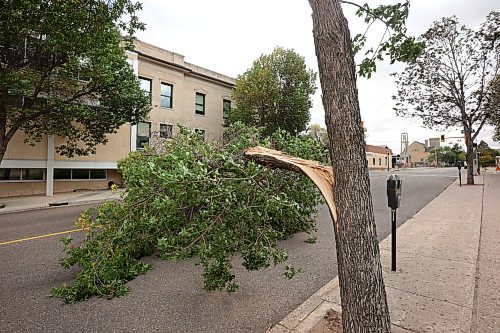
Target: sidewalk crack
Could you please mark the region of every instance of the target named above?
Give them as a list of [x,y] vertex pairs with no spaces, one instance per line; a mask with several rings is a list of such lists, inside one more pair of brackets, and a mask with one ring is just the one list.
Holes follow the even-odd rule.
[[425,295],[410,291],[399,288],[394,287],[386,285],[386,288],[389,288],[407,293],[425,298],[442,302],[457,306],[459,307],[469,309],[473,309],[470,307],[459,304],[443,299],[433,297]]
[[[402,253],[410,255],[417,257],[419,257],[431,259],[435,259],[453,262],[471,264],[469,265],[474,265],[477,263],[464,260],[458,260],[447,258],[438,257],[436,256],[424,255],[417,253],[405,251],[402,251],[398,250],[398,253]],[[380,250],[389,252],[392,250],[382,249]]]

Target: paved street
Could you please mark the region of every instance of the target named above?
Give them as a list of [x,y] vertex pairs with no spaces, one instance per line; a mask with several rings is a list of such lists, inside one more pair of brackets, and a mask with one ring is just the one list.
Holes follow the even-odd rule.
[[[318,240],[314,245],[303,242],[309,236],[300,234],[280,244],[289,252],[292,263],[305,271],[289,282],[282,277],[282,267],[249,273],[237,264],[235,271],[241,288],[235,293],[216,292],[208,293],[203,291],[200,268],[194,266],[194,259],[179,263],[162,261],[155,258],[146,259],[156,266],[155,270],[128,283],[133,292],[119,299],[108,300],[96,298],[73,305],[65,305],[58,299],[49,298],[50,288],[70,280],[76,271],[63,272],[56,262],[61,255],[62,245],[58,240],[60,235],[0,246],[0,326],[2,332],[63,332],[77,330],[85,332],[111,331],[132,332],[162,331],[167,332],[262,332],[280,320],[336,275],[335,247],[331,223],[326,207],[321,207],[318,219]],[[73,229],[73,221],[83,207],[79,206],[0,215],[0,243],[10,240]],[[403,179],[402,207],[398,211],[398,222],[402,223],[411,217],[456,179],[456,169],[426,169],[422,168],[397,172]],[[371,174],[372,190],[379,240],[385,238],[390,232],[390,213],[386,203],[385,183],[389,173],[374,170]],[[74,233],[73,238],[81,238],[81,234]]]

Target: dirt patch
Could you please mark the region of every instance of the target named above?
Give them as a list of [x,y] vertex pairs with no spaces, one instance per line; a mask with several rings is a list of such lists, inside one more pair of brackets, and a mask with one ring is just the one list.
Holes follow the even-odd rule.
[[310,331],[309,333],[343,333],[341,313],[334,310],[330,309],[325,315],[321,321],[316,324]]

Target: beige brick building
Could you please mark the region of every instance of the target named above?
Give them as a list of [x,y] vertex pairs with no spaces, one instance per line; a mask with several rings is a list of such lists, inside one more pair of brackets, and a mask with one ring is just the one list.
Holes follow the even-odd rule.
[[106,188],[109,181],[121,182],[120,177],[117,171],[117,161],[127,156],[129,152],[142,148],[155,135],[161,138],[169,138],[177,129],[176,124],[181,124],[200,132],[208,140],[218,139],[222,137],[223,114],[231,107],[231,94],[235,83],[235,79],[184,61],[184,56],[157,47],[137,40],[135,52],[127,52],[129,63],[140,80],[141,87],[151,94],[152,108],[148,118],[136,125],[126,124],[121,127],[116,134],[110,135],[108,144],[97,146],[96,153],[88,156],[69,158],[61,156],[53,150],[61,142],[61,138],[51,136],[47,137],[33,147],[24,143],[25,133],[17,133],[9,144],[7,152],[0,166],[0,197],[24,195],[45,194],[51,197],[53,193],[82,189],[93,189]]
[[416,141],[413,142],[413,143],[408,146],[408,152],[410,156],[410,160],[411,166],[427,166],[428,164],[428,158],[430,154],[427,150],[426,145],[420,142]]
[[381,146],[365,145],[366,157],[369,169],[380,169],[387,170],[388,166],[392,169],[392,151],[386,146]]

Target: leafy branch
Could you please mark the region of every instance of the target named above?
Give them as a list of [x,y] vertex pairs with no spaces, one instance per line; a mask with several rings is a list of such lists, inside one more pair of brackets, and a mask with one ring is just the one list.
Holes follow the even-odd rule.
[[365,58],[360,63],[358,72],[360,76],[370,78],[372,73],[376,71],[376,61],[382,61],[385,56],[389,56],[392,65],[395,61],[408,62],[412,62],[421,54],[425,46],[424,42],[417,42],[414,37],[406,36],[406,31],[405,23],[408,17],[409,9],[410,5],[408,0],[404,4],[398,3],[394,5],[383,5],[373,8],[366,3],[361,5],[351,1],[342,0],[339,2],[357,7],[356,16],[363,17],[367,27],[364,33],[355,35],[352,39],[352,48],[353,54],[357,54],[365,47],[367,40],[367,34],[372,25],[378,20],[387,27],[376,47],[371,47],[366,50],[364,54]]

